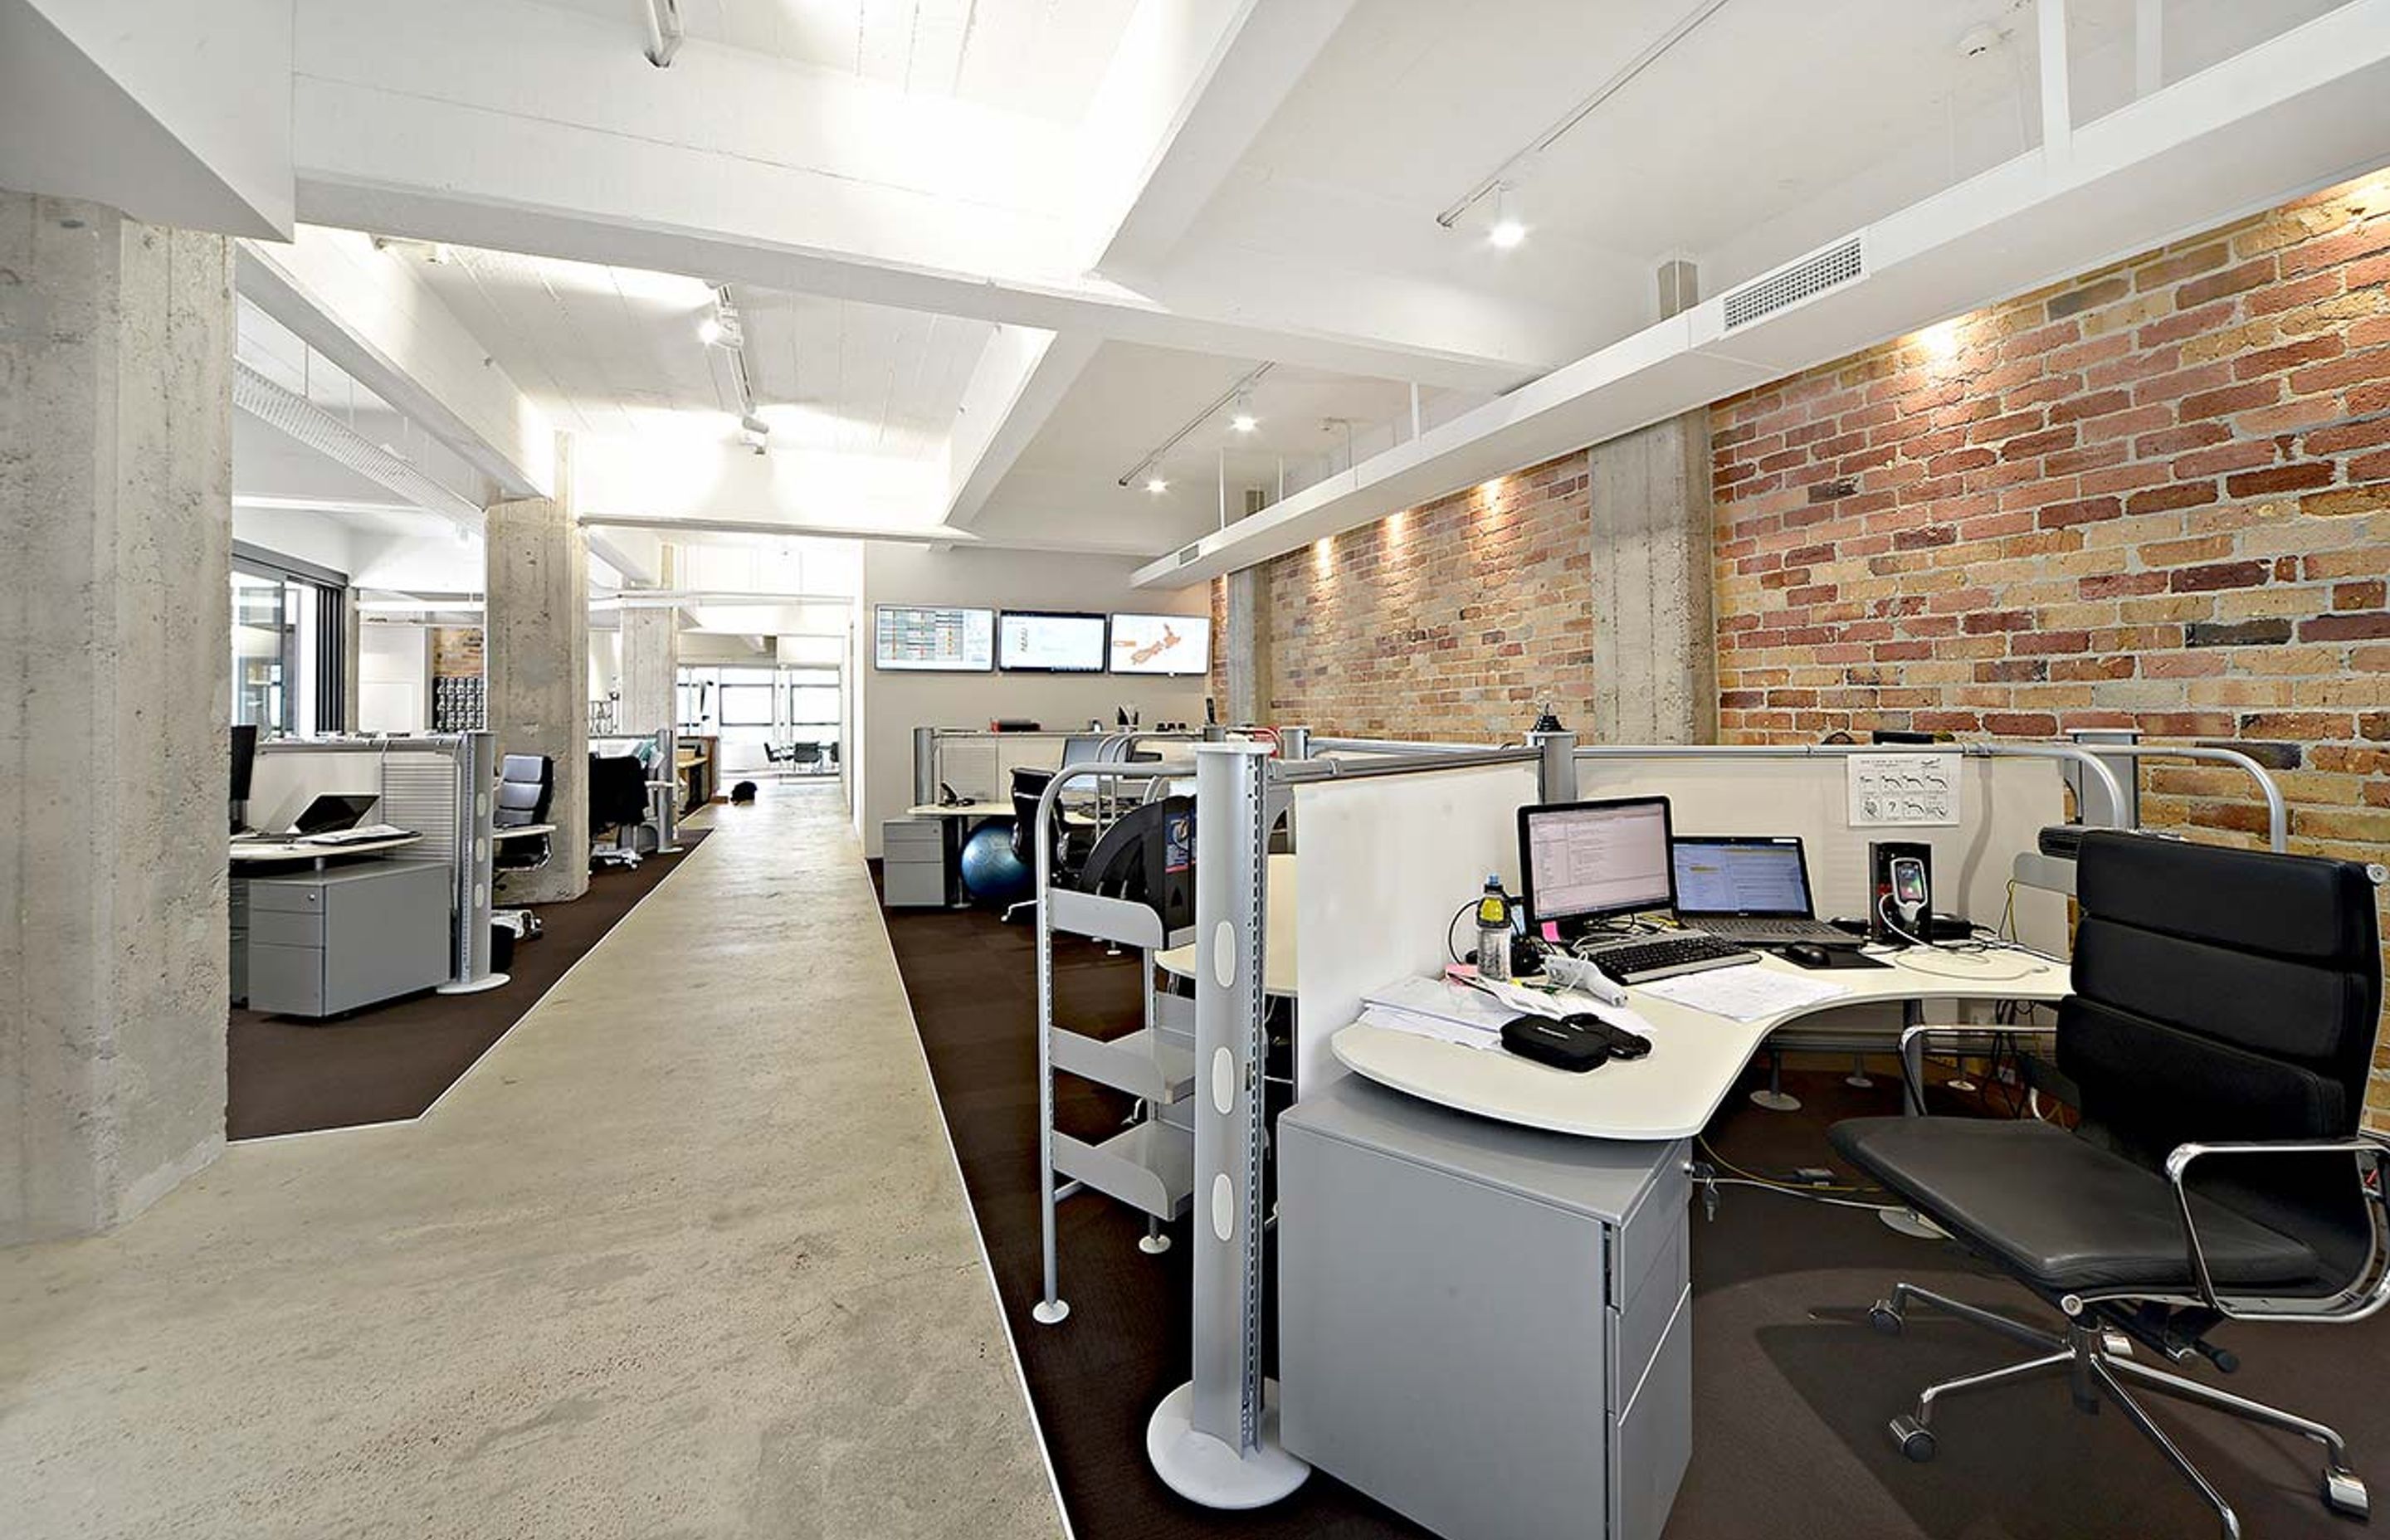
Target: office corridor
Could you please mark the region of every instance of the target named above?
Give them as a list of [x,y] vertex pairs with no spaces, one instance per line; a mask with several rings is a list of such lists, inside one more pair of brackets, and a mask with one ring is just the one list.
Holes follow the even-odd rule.
[[0,1251],[0,1493],[12,1535],[209,1536],[1029,1536],[1059,1534],[1057,1510],[862,861],[832,789],[769,788],[754,807],[720,809],[715,833],[418,1123],[243,1144],[113,1236]]

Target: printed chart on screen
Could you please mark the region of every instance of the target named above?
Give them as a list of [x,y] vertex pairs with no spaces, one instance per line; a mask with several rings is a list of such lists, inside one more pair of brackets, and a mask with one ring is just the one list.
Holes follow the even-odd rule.
[[953,607],[880,606],[876,609],[875,663],[881,670],[939,672],[986,672],[992,670],[996,615],[991,610]]
[[1022,672],[1100,672],[1104,669],[1106,623],[1104,615],[1009,610],[1001,614],[998,630],[997,661],[1000,669]]
[[1116,674],[1199,675],[1209,672],[1210,619],[1179,615],[1115,613],[1111,619],[1110,669]]

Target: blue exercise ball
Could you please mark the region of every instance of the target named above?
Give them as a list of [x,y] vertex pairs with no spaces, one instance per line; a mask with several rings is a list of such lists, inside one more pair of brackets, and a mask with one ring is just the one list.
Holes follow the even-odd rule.
[[1031,897],[1034,875],[1018,859],[1011,847],[1011,827],[1007,821],[983,825],[968,838],[960,852],[960,871],[965,890],[974,901],[1006,905]]

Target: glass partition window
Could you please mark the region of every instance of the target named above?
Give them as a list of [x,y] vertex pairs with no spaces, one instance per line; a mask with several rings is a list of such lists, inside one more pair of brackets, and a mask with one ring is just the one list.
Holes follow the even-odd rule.
[[284,579],[237,570],[231,575],[232,723],[258,726],[262,737],[282,736],[297,730],[291,717],[296,619],[289,584]]

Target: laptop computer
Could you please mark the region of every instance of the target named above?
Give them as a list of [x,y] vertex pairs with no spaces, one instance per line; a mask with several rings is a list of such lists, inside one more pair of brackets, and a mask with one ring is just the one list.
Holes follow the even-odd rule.
[[378,794],[326,794],[315,797],[295,820],[290,832],[300,835],[317,835],[353,828],[380,800]]
[[1748,945],[1811,944],[1856,947],[1862,939],[1815,916],[1803,841],[1796,836],[1776,837],[1677,837],[1671,842],[1677,917],[1685,923]]

